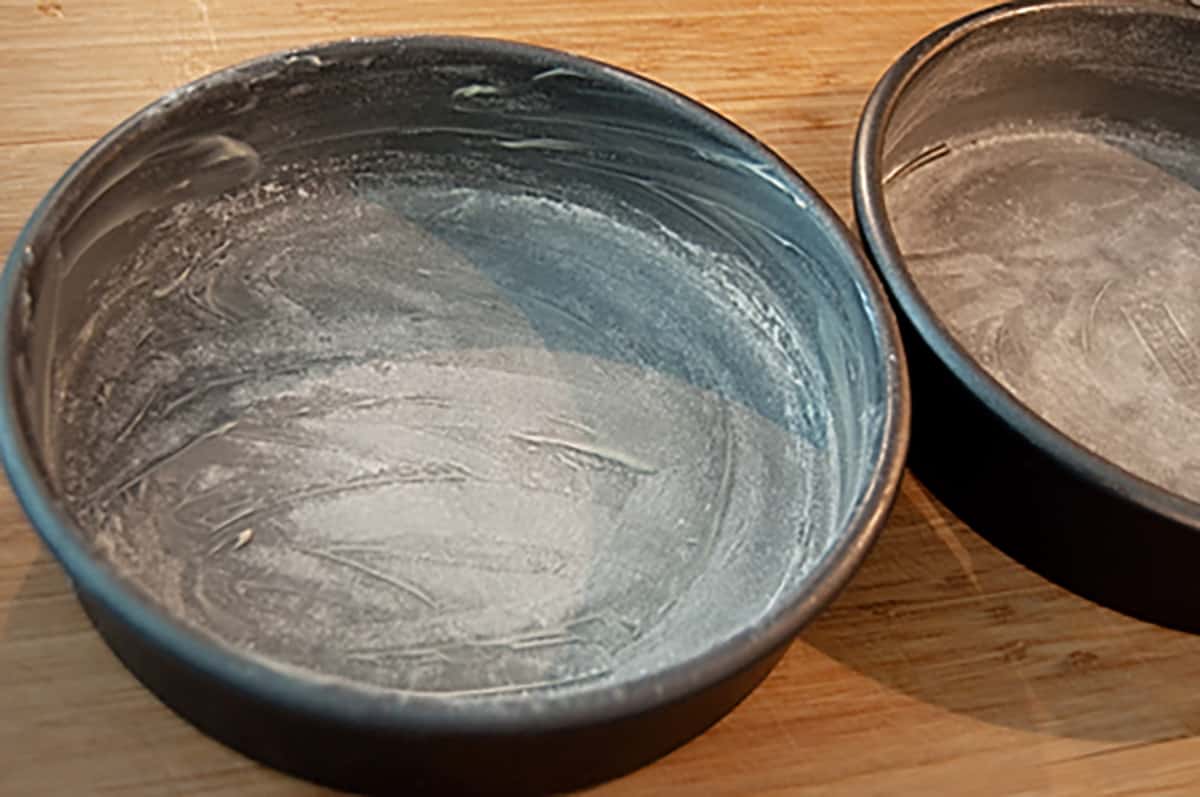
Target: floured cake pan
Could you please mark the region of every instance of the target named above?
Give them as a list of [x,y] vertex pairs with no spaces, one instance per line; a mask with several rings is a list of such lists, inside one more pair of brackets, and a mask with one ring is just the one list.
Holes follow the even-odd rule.
[[736,127],[671,91],[614,68],[555,52],[484,39],[419,38],[350,41],[258,59],[189,84],[135,115],[92,148],[50,192],[21,235],[0,285],[3,326],[0,450],[16,493],[42,537],[65,566],[98,628],[129,668],[170,706],[207,733],[272,766],[354,792],[549,792],[594,783],[652,760],[716,722],[764,677],[798,629],[844,585],[879,531],[896,489],[907,441],[907,381],[895,323],[865,259],[828,206],[780,160]]
[[931,34],[901,58],[881,81],[864,112],[856,151],[854,193],[861,232],[901,314],[914,385],[913,465],[919,475],[965,520],[1024,563],[1088,597],[1134,615],[1179,628],[1200,631],[1200,594],[1192,569],[1200,550],[1200,69],[1200,9],[1188,2],[1067,2],[1015,2],[967,18]]

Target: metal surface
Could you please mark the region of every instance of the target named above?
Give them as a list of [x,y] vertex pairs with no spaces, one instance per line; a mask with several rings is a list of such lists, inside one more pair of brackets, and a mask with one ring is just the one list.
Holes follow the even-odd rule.
[[[116,130],[71,171],[28,225],[6,275],[9,386],[4,457],[22,502],[87,596],[90,610],[131,667],[162,693],[172,688],[159,674],[173,656],[231,691],[336,723],[414,731],[539,732],[637,716],[704,690],[778,654],[781,644],[844,583],[876,532],[894,492],[906,438],[906,389],[892,321],[858,255],[833,215],[793,173],[743,134],[671,93],[601,65],[530,48],[469,39],[355,41],[256,61],[181,89]],[[277,741],[234,739],[240,748],[278,763]],[[694,734],[730,707],[726,698],[687,720]]]
[[[1200,114],[1195,103],[1200,86],[1200,12],[1188,2],[1045,2],[1009,4],[951,25],[914,47],[882,81],[863,118],[856,161],[856,204],[865,237],[917,340],[930,349],[962,386],[1037,453],[1021,452],[1016,441],[995,444],[1016,480],[1027,478],[1025,459],[1045,455],[1060,466],[1063,480],[1081,479],[1104,493],[1087,497],[1090,509],[1074,504],[1065,487],[1058,508],[1048,494],[1047,533],[1071,537],[1106,501],[1124,502],[1191,538],[1200,514],[1200,315],[1194,301],[1200,290]],[[1151,544],[1150,526],[1112,531],[1132,535],[1114,548]],[[957,433],[930,418],[927,436],[933,441]],[[1085,590],[1105,601],[1103,586]],[[1161,564],[1136,577],[1152,579]]]

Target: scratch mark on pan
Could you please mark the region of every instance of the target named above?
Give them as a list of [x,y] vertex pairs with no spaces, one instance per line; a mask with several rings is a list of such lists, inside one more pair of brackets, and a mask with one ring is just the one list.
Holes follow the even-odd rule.
[[924,150],[908,161],[900,165],[888,173],[882,181],[885,186],[896,180],[903,178],[924,167],[951,154],[951,148],[946,142],[942,142],[932,147]]
[[610,463],[643,475],[655,475],[659,470],[653,466],[627,454],[595,444],[576,442],[559,438],[533,434],[513,433],[512,438],[531,445],[558,448]]
[[457,468],[453,467],[437,472],[423,472],[417,471],[380,478],[367,478],[347,483],[330,485],[326,484],[313,486],[283,495],[271,504],[252,507],[223,523],[211,532],[211,536],[218,536],[226,532],[233,526],[254,519],[260,519],[276,512],[287,509],[298,502],[314,498],[325,498],[347,494],[358,491],[375,489],[397,485],[425,484],[437,482],[448,482],[465,481],[471,476],[463,469]]
[[612,668],[603,668],[595,671],[567,678],[545,680],[489,687],[455,690],[397,690],[402,693],[432,695],[446,698],[483,697],[554,688],[576,684],[604,677],[612,672]]
[[163,390],[161,385],[153,390],[150,397],[130,419],[117,435],[114,441],[114,445],[122,443],[126,439],[134,432],[162,394]]
[[190,288],[183,291],[183,297],[190,305],[203,314],[223,322],[228,321],[229,319],[206,305],[205,301],[198,296],[199,289]]
[[705,552],[705,559],[711,556],[712,548],[720,537],[721,529],[725,524],[731,499],[735,468],[735,449],[728,405],[721,403],[722,451],[723,457],[721,478],[716,495],[717,507]]
[[235,322],[237,319],[221,308],[217,300],[216,293],[216,282],[220,277],[222,272],[218,269],[213,271],[211,275],[206,282],[203,293],[203,300],[205,307],[222,320],[228,322]]
[[346,658],[351,661],[363,662],[379,666],[384,666],[384,660],[392,659],[434,661],[449,663],[454,661],[450,655],[443,649],[434,645],[417,649],[394,651],[384,648],[378,649],[368,648],[346,652]]
[[[448,651],[456,649],[468,649],[472,651],[501,648],[516,652],[573,645],[594,645],[594,641],[570,630],[570,625],[525,633],[480,639],[467,639],[437,643],[430,645],[358,649],[348,652],[351,657],[372,657],[381,655],[399,659],[417,659],[434,658],[449,660],[453,658]],[[602,647],[596,651],[607,653]]]
[[231,421],[207,432],[196,435],[175,448],[159,456],[152,459],[134,473],[126,478],[110,491],[106,488],[97,491],[93,497],[106,494],[110,498],[121,494],[133,487],[142,484],[156,471],[161,469],[204,441],[226,434],[236,426],[237,421]]
[[733,540],[724,553],[722,560],[722,565],[728,565],[736,559],[741,554],[747,543],[749,536],[746,531],[746,525],[743,521],[739,521],[737,527],[731,536]]
[[1123,308],[1123,312],[1134,332],[1163,374],[1176,386],[1188,388],[1200,380],[1200,358],[1179,321],[1166,303],[1143,303]]
[[241,374],[232,376],[214,379],[203,383],[181,395],[163,408],[162,416],[166,417],[170,415],[181,407],[189,403],[200,396],[218,388],[234,386],[248,381],[253,378],[254,374]]
[[540,149],[558,151],[578,151],[586,149],[585,145],[575,142],[561,139],[549,138],[527,138],[529,139],[505,140],[497,140],[496,144],[502,148],[515,150],[532,149]]
[[1101,287],[1096,294],[1091,304],[1086,324],[1083,329],[1082,344],[1083,350],[1085,354],[1091,354],[1091,348],[1092,334],[1095,326],[1097,313],[1100,305],[1105,295],[1115,281],[1115,279],[1108,279]]
[[[186,280],[198,264],[194,261],[184,268],[175,279],[166,285],[153,291],[152,295],[156,298],[160,299],[165,298],[178,289]],[[208,262],[214,261],[222,255],[230,246],[230,242],[226,241],[209,257]]]
[[314,438],[306,438],[302,434],[267,428],[263,428],[239,426],[236,430],[232,430],[227,438],[254,444],[285,447],[316,451],[329,452],[329,446]]
[[440,606],[421,588],[404,580],[387,574],[354,560],[316,549],[297,549],[302,553],[334,563],[354,570],[375,580],[388,585],[416,599],[432,609],[439,610]]
[[565,426],[576,430],[588,435],[594,436],[596,433],[594,428],[587,424],[561,415],[551,415],[547,417],[551,422]]
[[525,639],[516,639],[508,642],[506,646],[515,651],[560,647],[568,645],[588,645],[588,640],[577,634],[567,632],[567,633],[548,634],[540,636],[535,636]]

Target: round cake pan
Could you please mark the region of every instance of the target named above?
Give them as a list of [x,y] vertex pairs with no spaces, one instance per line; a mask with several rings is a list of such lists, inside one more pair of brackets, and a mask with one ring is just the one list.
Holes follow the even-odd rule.
[[861,233],[901,313],[915,393],[913,468],[953,510],[1021,562],[1085,596],[1133,615],[1179,628],[1200,631],[1200,594],[1192,567],[1200,556],[1200,77],[1200,10],[1187,2],[1069,2],[1012,3],[967,18],[932,34],[904,55],[883,78],[866,108],[856,148],[854,194]]
[[74,580],[85,608],[120,658],[154,693],[205,732],[272,766],[354,792],[538,792],[578,787],[623,773],[680,745],[725,714],[765,676],[799,628],[843,586],[878,532],[895,492],[907,443],[907,383],[894,320],[865,259],[828,206],[779,159],[726,121],[664,88],[605,65],[533,47],[478,39],[419,38],[351,41],[259,59],[200,80],[152,104],[103,139],[52,190],[21,235],[3,278],[1,449],[14,488],[35,526]]

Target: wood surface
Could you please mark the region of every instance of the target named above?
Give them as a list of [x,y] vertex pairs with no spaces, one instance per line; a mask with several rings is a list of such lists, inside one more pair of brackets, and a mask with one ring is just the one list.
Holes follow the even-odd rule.
[[[1159,629],[1108,612],[1047,583],[1002,555],[948,514],[913,478],[907,479],[891,524],[848,590],[798,639],[778,669],[744,704],[705,735],[656,764],[597,790],[598,794],[987,795],[1200,794],[1200,639]],[[0,249],[7,250],[41,194],[90,143],[143,104],[186,80],[243,59],[285,47],[357,35],[438,32],[502,36],[575,51],[642,72],[701,100],[754,132],[800,170],[844,215],[848,212],[850,145],[859,108],[886,65],[919,36],[972,9],[973,3],[950,0],[762,0],[631,0],[524,3],[455,0],[0,0]],[[328,793],[265,769],[203,737],[159,704],[123,670],[85,620],[59,567],[33,534],[7,489],[0,492],[0,795],[312,795]]]

